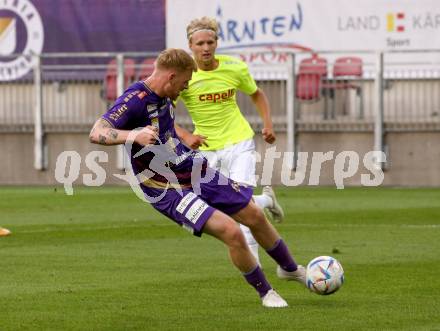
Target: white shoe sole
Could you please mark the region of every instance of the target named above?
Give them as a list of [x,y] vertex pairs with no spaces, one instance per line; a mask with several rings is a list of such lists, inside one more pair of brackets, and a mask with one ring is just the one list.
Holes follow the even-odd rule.
[[281,223],[284,219],[284,212],[282,208],[278,202],[274,191],[273,190],[270,186],[265,186],[263,189],[263,193],[271,198],[273,203],[273,207],[268,207],[267,209],[268,211],[271,215],[272,220],[273,220],[278,223]]

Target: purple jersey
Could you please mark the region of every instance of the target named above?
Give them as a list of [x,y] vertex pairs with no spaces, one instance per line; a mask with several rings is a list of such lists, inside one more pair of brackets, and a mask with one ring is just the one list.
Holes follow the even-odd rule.
[[[146,197],[156,209],[190,231],[197,236],[201,235],[203,227],[216,209],[230,215],[235,213],[247,206],[252,196],[252,189],[238,184],[222,175],[217,171],[207,167],[207,162],[200,153],[192,150],[182,144],[175,131],[173,107],[170,98],[162,98],[149,89],[143,82],[137,82],[130,86],[116,101],[112,108],[105,113],[102,117],[116,128],[123,130],[132,130],[150,125],[158,128],[158,141],[152,146],[143,146],[133,143],[130,154],[132,167],[135,175],[149,169],[148,179],[142,179],[141,187]],[[212,178],[207,182],[200,182],[197,194],[191,179],[193,168],[197,169],[200,177]]]
[[[191,185],[191,173],[195,160],[202,163],[203,171],[206,167],[206,161],[202,158],[201,154],[188,148],[181,142],[176,133],[174,126],[174,119],[173,104],[169,98],[163,98],[154,93],[144,82],[140,81],[133,84],[117,99],[115,103],[102,117],[112,124],[115,128],[123,130],[131,130],[144,127],[150,125],[158,128],[158,139],[154,146],[148,146],[144,148],[140,144],[133,143],[130,154],[131,162],[134,173],[138,174],[146,169],[150,170],[154,174],[149,178],[156,183],[164,183],[177,181],[178,185]],[[141,155],[136,156],[137,152]]]

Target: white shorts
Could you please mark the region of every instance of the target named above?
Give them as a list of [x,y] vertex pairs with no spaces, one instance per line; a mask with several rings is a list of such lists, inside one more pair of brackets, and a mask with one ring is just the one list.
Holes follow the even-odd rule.
[[210,167],[211,167],[219,171],[224,175],[241,184],[245,184],[254,187],[256,186],[256,179],[255,177],[256,167],[255,144],[253,139],[249,139],[220,150],[212,151],[201,151],[208,160]]

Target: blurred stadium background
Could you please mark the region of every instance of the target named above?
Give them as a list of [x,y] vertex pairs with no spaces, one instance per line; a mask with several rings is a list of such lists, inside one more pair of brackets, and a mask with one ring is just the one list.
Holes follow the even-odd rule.
[[[248,2],[219,1],[215,2],[196,1],[190,7],[186,1],[140,0],[96,2],[88,5],[74,1],[20,0],[0,3],[0,162],[0,184],[15,185],[56,184],[54,173],[58,155],[65,150],[77,151],[83,160],[89,152],[102,147],[89,144],[87,134],[94,121],[129,83],[151,73],[153,56],[166,47],[182,47],[187,49],[185,27],[192,18],[203,15],[217,17],[221,28],[219,52],[234,54],[246,60],[259,84],[267,93],[273,105],[273,120],[278,133],[277,152],[295,152],[294,163],[298,152],[356,151],[362,157],[370,150],[380,150],[386,154],[384,185],[415,186],[440,186],[440,142],[440,40],[431,37],[440,31],[438,17],[439,5],[433,1],[405,2],[364,1],[362,6],[354,6],[347,0],[332,2],[318,0],[305,2],[277,1],[268,8],[263,1],[247,6]],[[106,184],[124,184],[111,174],[122,173],[125,164],[119,148],[104,148],[109,154],[109,161],[102,165],[107,171]],[[334,159],[323,163],[319,185],[334,185]],[[255,129],[259,128],[261,121],[247,99],[238,95],[243,111]],[[282,159],[277,159],[273,171],[272,184],[281,185]],[[345,181],[346,185],[361,185],[361,174],[370,172],[361,166],[357,172]],[[180,124],[190,126],[190,120],[180,104],[177,119]],[[82,161],[80,177],[74,185],[82,185],[81,174],[90,173]],[[257,134],[258,150],[264,158],[265,146]]]
[[[440,330],[439,295],[440,159],[440,3],[435,0],[299,0],[253,1],[215,0],[107,0],[103,1],[0,0],[0,226],[11,230],[13,235],[0,238],[0,330],[339,330]],[[205,15],[217,18],[221,28],[218,52],[233,54],[244,59],[273,104],[273,118],[278,137],[276,152],[292,152],[288,165],[295,166],[300,152],[309,152],[309,163],[303,174],[287,169],[288,177],[304,175],[303,187],[285,187],[282,183],[282,158],[275,160],[271,181],[286,212],[286,221],[275,225],[301,264],[321,255],[333,255],[342,263],[347,281],[337,294],[321,298],[305,289],[275,278],[275,262],[262,253],[262,262],[269,280],[291,305],[287,310],[263,310],[255,294],[230,265],[225,247],[209,235],[197,240],[140,200],[115,174],[123,174],[125,162],[121,148],[90,145],[88,135],[92,125],[129,83],[146,76],[152,71],[152,60],[164,47],[187,47],[185,28],[191,19]],[[335,155],[346,150],[359,153],[361,167],[343,182],[348,186],[362,186],[362,175],[371,173],[362,166],[362,156],[375,149],[386,154],[383,184],[378,188],[352,187],[342,190],[335,189]],[[81,157],[81,169],[74,182],[74,196],[66,195],[55,176],[57,157],[67,150]],[[82,187],[86,177],[89,185],[100,185],[96,175],[85,164],[93,151],[105,151],[110,157],[99,164],[106,170],[105,187]],[[309,183],[312,153],[333,152],[333,158],[322,165],[318,182]],[[237,95],[243,111],[257,133],[262,123],[246,97]],[[191,121],[179,103],[176,118],[181,125],[191,127]],[[256,133],[257,148],[264,159],[267,146]],[[263,173],[263,163],[258,162],[258,173]]]

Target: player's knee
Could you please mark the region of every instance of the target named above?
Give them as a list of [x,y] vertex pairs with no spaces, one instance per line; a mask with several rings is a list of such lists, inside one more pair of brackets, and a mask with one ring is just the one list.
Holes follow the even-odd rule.
[[263,211],[258,207],[254,204],[251,209],[249,211],[246,216],[246,222],[245,222],[248,227],[251,228],[257,227],[263,223],[266,222],[266,218]]
[[231,224],[225,231],[225,241],[228,246],[241,246],[246,245],[246,242],[243,234],[239,227],[235,225],[237,224]]

